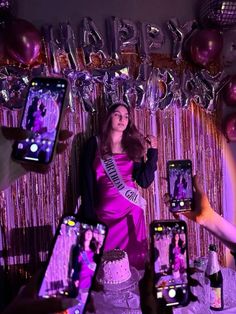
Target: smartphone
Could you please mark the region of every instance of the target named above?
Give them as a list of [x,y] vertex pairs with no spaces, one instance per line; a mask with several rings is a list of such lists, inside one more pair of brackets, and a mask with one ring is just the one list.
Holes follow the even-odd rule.
[[83,313],[87,303],[91,288],[102,253],[107,232],[107,228],[104,224],[96,222],[97,223],[86,222],[78,220],[75,215],[67,215],[62,218],[56,233],[51,251],[50,252],[45,271],[40,281],[41,282],[38,291],[38,296],[42,298],[65,296],[76,298],[78,299],[78,305],[72,308],[68,309],[67,313]]
[[178,212],[182,212],[192,210],[193,206],[193,193],[192,170],[192,164],[191,160],[171,160],[167,162],[167,173],[168,187],[168,191],[170,198],[170,211],[175,213]]
[[68,88],[68,84],[67,80],[63,78],[47,77],[41,77],[37,78],[33,78],[29,84],[28,92],[26,97],[24,109],[21,121],[20,127],[27,130],[32,131],[32,135],[25,139],[24,140],[16,141],[13,146],[12,158],[17,161],[39,163],[45,165],[49,164],[53,158],[56,146],[62,116],[65,108],[65,104]]
[[151,254],[152,265],[154,270],[154,291],[156,298],[161,300],[167,306],[186,306],[189,302],[189,292],[190,294],[188,267],[189,267],[188,252],[187,226],[184,221],[172,220],[154,221],[150,224]]

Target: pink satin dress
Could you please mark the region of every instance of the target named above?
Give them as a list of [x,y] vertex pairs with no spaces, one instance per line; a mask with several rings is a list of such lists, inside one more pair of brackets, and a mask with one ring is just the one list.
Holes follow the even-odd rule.
[[94,254],[91,250],[89,251],[84,251],[83,254],[86,254],[86,259],[83,258],[81,253],[78,258],[78,262],[80,263],[81,267],[79,278],[79,288],[82,289],[89,289],[91,284],[92,279],[95,269],[95,268],[90,267],[90,265],[93,266],[94,262],[93,256],[94,258]]
[[[108,226],[108,234],[105,243],[104,251],[105,251],[117,248],[125,250],[128,255],[130,264],[138,269],[144,269],[144,265],[147,259],[147,244],[145,222],[143,208],[133,204],[122,196],[106,174],[98,154],[97,153],[93,164],[96,175],[96,183],[97,181],[96,192],[97,196],[96,201],[96,211],[98,218]],[[130,187],[135,187],[135,184],[132,179],[133,163],[126,154],[115,154],[113,157],[125,184]]]

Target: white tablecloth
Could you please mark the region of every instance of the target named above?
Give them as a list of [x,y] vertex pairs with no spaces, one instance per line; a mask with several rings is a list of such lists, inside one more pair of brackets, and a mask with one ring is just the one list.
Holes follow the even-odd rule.
[[[212,311],[209,307],[210,293],[210,289],[209,282],[206,282],[204,275],[204,273],[196,273],[193,277],[197,279],[201,284],[203,286],[192,287],[191,289],[194,295],[195,295],[199,298],[199,302],[191,302],[187,307],[181,308],[177,308],[174,310],[174,314],[203,314],[216,313],[216,311]],[[224,306],[224,310],[218,312],[224,314],[229,313],[236,314],[236,271],[228,268],[222,268],[223,280],[223,288]]]
[[[139,298],[139,294],[138,285],[136,285],[131,288],[125,291],[112,291],[104,293],[105,292],[93,292],[93,297],[96,310],[96,314],[141,314]],[[216,313],[215,311],[211,311],[209,307],[210,291],[209,283],[206,283],[204,273],[196,273],[193,277],[197,279],[201,284],[201,286],[193,287],[191,289],[194,294],[198,296],[199,302],[191,302],[188,306],[174,309],[174,314],[203,314]],[[236,314],[236,273],[234,270],[227,268],[223,268],[222,271],[224,281],[223,285],[224,301],[224,310],[219,312],[223,314]]]

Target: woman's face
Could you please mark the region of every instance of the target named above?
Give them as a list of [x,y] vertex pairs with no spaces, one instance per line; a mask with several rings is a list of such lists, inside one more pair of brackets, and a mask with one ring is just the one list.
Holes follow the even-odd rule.
[[176,233],[174,238],[176,242],[179,240],[179,235],[180,234]]
[[117,107],[113,113],[112,111],[111,118],[111,128],[113,131],[122,132],[126,130],[129,120],[129,114],[127,108],[121,105]]
[[87,230],[85,234],[85,241],[90,241],[92,239],[93,235],[92,231],[91,230]]
[[104,240],[104,237],[106,237],[102,234],[98,234],[98,241],[100,245],[102,245]]
[[98,242],[99,233],[96,231],[93,232],[93,236]]

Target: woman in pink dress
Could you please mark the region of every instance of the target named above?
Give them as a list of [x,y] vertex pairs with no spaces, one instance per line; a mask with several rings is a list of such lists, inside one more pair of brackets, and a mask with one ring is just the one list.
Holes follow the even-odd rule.
[[125,104],[116,103],[110,106],[107,115],[98,138],[91,137],[85,146],[81,161],[81,170],[80,174],[81,182],[81,193],[82,199],[80,213],[83,218],[92,219],[97,218],[108,226],[108,234],[106,240],[104,249],[108,250],[119,248],[124,250],[128,253],[130,264],[140,269],[143,268],[147,255],[147,247],[146,232],[144,214],[145,210],[144,201],[137,192],[135,181],[142,187],[146,188],[152,183],[157,166],[157,141],[155,137],[149,136],[147,140],[149,145],[146,161],[144,161],[145,150],[144,147],[144,138],[138,131],[131,119],[129,107]]
[[[72,264],[71,275],[74,286],[78,292],[78,298],[81,312],[86,302],[88,294],[96,267],[96,264],[94,258],[96,247],[95,242],[93,237],[93,233],[91,229],[87,229],[82,232],[80,236],[80,240],[79,244],[75,246],[72,250]],[[74,313],[72,310],[68,313]]]
[[41,128],[42,130],[44,118],[43,117],[42,104],[40,99],[39,98],[37,106],[37,110],[33,113],[34,122],[33,123],[32,131],[36,132],[40,132]]
[[173,276],[176,278],[180,277],[181,273],[182,273],[185,271],[186,267],[184,259],[185,249],[186,251],[186,246],[185,242],[181,239],[179,234],[177,233],[176,232],[173,236],[171,243],[169,247],[169,253],[170,265],[172,269],[173,273]]

